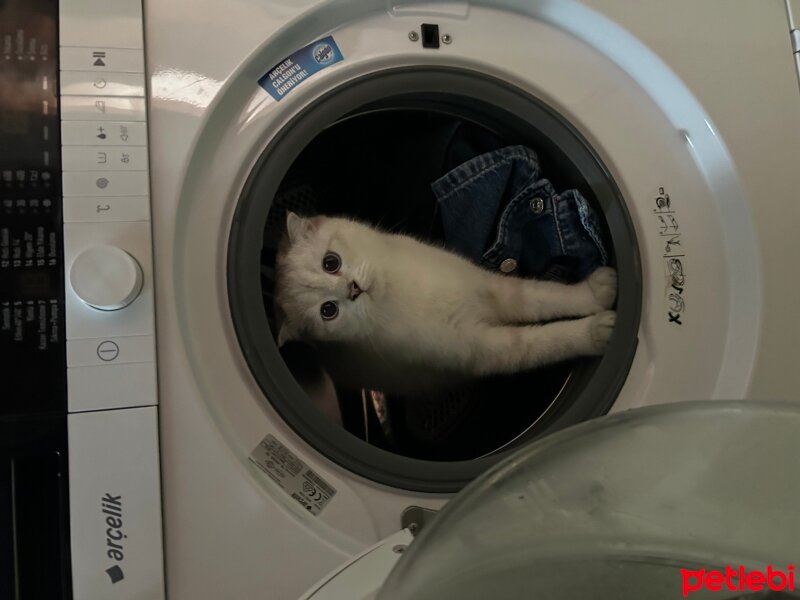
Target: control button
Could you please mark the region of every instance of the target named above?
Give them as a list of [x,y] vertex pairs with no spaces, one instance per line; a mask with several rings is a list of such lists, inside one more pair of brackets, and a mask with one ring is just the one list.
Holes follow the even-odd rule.
[[62,148],[62,167],[64,171],[85,171],[101,169],[116,170],[145,171],[148,167],[146,147],[108,147],[86,146],[72,146]]
[[500,263],[500,268],[501,272],[506,273],[510,273],[516,270],[518,263],[514,258],[507,258]]
[[67,372],[68,378],[68,390],[69,412],[77,412],[152,405],[157,404],[156,370],[155,363],[141,363],[119,364],[115,362],[97,366],[69,368]]
[[64,46],[80,46],[81,47],[143,49],[142,22],[142,2],[126,0],[69,0],[60,2],[59,13],[60,44]]
[[90,121],[61,121],[61,141],[63,146],[146,146],[147,142],[146,123],[140,122],[106,121],[102,122]]
[[60,51],[60,71],[79,71],[137,73],[144,73],[144,56],[141,50],[101,47],[69,47],[61,46]]
[[74,598],[84,600],[160,600],[164,600],[163,552],[157,410],[153,405],[145,407],[70,414],[67,418],[68,439],[70,535],[72,570],[72,591]]
[[147,195],[149,191],[148,173],[144,171],[127,172],[119,171],[110,171],[106,172],[90,171],[82,172],[74,171],[66,172],[62,172],[63,190],[63,196],[132,196]]
[[62,71],[60,77],[60,84],[61,96],[86,95],[122,96],[144,96],[144,74],[131,73],[76,71]]
[[69,223],[76,222],[106,222],[129,221],[148,221],[150,217],[149,197],[145,196],[121,197],[65,197],[63,201],[63,221]]
[[61,117],[63,121],[145,121],[145,98],[130,97],[96,96],[62,96],[61,101]]
[[531,211],[535,214],[539,214],[543,211],[544,207],[544,202],[541,197],[536,197],[530,200],[530,207]]
[[[91,338],[67,341],[67,367],[97,366],[145,362],[154,362],[154,338],[151,334],[143,336],[126,336],[103,338]],[[119,349],[117,356],[110,361],[100,357],[100,352],[109,348],[107,342],[113,342]],[[112,356],[106,353],[106,357]]]
[[116,359],[119,355],[119,347],[114,341],[107,340],[98,345],[97,352],[99,358],[105,362],[110,362]]
[[[136,299],[142,288],[143,276],[140,264],[129,254],[116,246],[95,246],[85,250],[75,258],[70,269],[70,283],[75,293],[84,303],[93,308],[105,311],[119,310],[127,306]],[[98,348],[98,356],[103,360],[114,360],[118,354],[118,346],[113,357],[105,358],[112,355],[108,351],[114,343],[110,341],[104,350]]]

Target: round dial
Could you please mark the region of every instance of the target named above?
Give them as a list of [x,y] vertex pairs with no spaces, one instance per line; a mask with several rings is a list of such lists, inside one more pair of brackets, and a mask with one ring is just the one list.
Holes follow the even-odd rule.
[[139,263],[129,254],[120,248],[112,246],[95,246],[85,250],[77,256],[70,269],[70,283],[76,295],[87,305],[98,310],[110,311],[122,309],[134,301],[142,289],[143,275]]

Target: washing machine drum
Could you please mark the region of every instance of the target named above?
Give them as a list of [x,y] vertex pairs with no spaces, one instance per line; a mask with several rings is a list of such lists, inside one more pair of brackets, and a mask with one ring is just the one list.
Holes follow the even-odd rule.
[[[389,485],[427,491],[454,491],[515,447],[543,434],[607,412],[616,398],[635,353],[641,301],[641,278],[637,239],[619,189],[591,146],[568,122],[537,99],[498,80],[461,71],[442,69],[391,71],[369,77],[312,104],[270,142],[254,167],[240,196],[230,238],[228,262],[230,304],[236,331],[252,372],[268,400],[298,433],[329,457],[357,473]],[[346,216],[448,247],[441,210],[430,184],[474,157],[512,146],[532,150],[542,174],[558,192],[576,189],[594,214],[606,261],[619,271],[618,324],[608,352],[601,358],[583,358],[513,375],[486,377],[437,392],[404,396],[332,381],[313,346],[293,341],[278,348],[274,299],[276,254],[285,232],[286,212]],[[557,257],[543,276],[557,277],[576,265]],[[532,235],[526,242],[535,248],[538,240]]]

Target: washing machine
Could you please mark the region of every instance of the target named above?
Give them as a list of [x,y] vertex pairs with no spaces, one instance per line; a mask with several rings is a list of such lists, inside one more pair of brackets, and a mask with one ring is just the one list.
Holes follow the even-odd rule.
[[[4,74],[20,94],[3,94],[3,268],[3,354],[9,373],[4,509],[9,530],[31,536],[38,514],[51,514],[49,535],[63,598],[297,598],[316,581],[356,556],[380,556],[383,565],[461,488],[492,465],[533,439],[603,414],[646,405],[702,399],[792,399],[800,381],[791,359],[800,324],[794,313],[800,290],[791,273],[800,256],[794,186],[800,146],[798,0],[671,2],[485,0],[472,2],[297,0],[185,1],[8,0],[1,4]],[[515,144],[534,149],[554,186],[579,190],[598,219],[609,260],[618,272],[617,324],[606,355],[507,377],[482,380],[424,397],[398,397],[367,388],[344,389],[328,377],[312,346],[278,344],[274,313],[275,259],[287,212],[345,214],[439,243],[439,211],[429,188],[455,144],[478,153]],[[4,564],[23,587],[40,585],[32,552],[12,542]],[[54,492],[39,495],[40,511],[17,510],[40,472]]]
[[[151,166],[156,273],[167,586],[174,597],[295,597],[324,572],[377,544],[385,553],[403,542],[379,543],[405,526],[422,527],[428,510],[436,510],[478,473],[532,438],[606,412],[697,398],[795,398],[798,381],[786,352],[800,330],[791,310],[800,290],[785,277],[800,252],[790,230],[800,111],[792,28],[785,3],[473,2],[205,3],[190,9],[181,3],[145,3],[150,101]],[[308,355],[279,354],[269,313],[270,271],[284,210],[347,213],[425,233],[408,221],[429,211],[422,187],[413,181],[438,139],[428,135],[454,120],[536,150],[554,178],[583,190],[602,218],[619,276],[618,327],[606,356],[526,381],[493,382],[489,390],[473,391],[478,429],[447,414],[460,399],[440,399],[422,414],[404,414],[415,442],[394,451],[367,438],[370,427],[348,429],[326,414]],[[450,426],[444,450],[423,434]],[[362,391],[351,403],[361,406],[375,399]],[[399,174],[385,163],[408,165]]]

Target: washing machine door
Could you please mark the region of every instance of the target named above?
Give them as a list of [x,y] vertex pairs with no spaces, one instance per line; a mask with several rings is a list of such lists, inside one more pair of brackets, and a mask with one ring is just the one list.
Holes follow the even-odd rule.
[[413,535],[408,529],[404,529],[387,537],[324,577],[303,595],[299,600],[373,600],[402,554],[413,540]]
[[[693,598],[718,598],[714,591],[736,592],[723,597],[740,599],[760,590],[792,592],[795,587],[793,561],[800,549],[795,533],[800,525],[800,511],[795,500],[800,490],[800,471],[792,459],[800,449],[796,431],[800,423],[800,408],[794,403],[703,402],[637,409],[626,414],[601,418],[544,439],[499,464],[460,493],[415,540],[408,528],[388,537],[320,580],[300,600],[449,600],[533,598],[540,600],[571,598],[671,599],[692,594]],[[724,575],[724,583],[717,584],[717,572]],[[740,485],[745,474],[748,486]]]
[[542,439],[480,477],[447,506],[404,553],[377,596],[381,600],[469,600],[530,598],[560,600],[564,598],[670,599],[679,598],[749,598],[753,591],[787,592],[773,597],[795,597],[794,563],[800,552],[800,505],[800,470],[795,459],[800,449],[800,408],[796,403],[698,402],[644,408],[597,419]]

